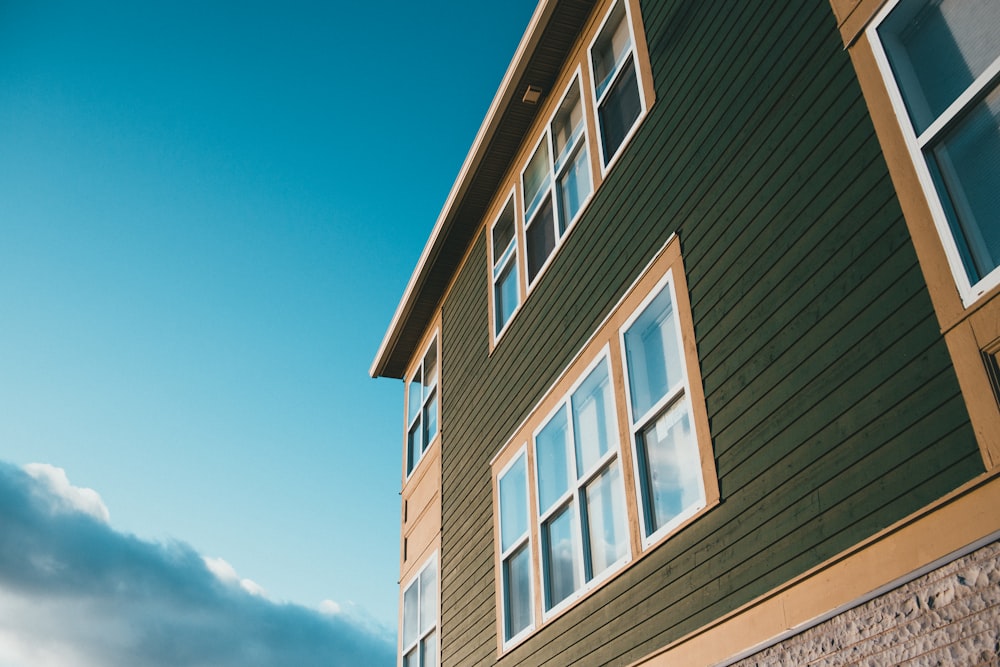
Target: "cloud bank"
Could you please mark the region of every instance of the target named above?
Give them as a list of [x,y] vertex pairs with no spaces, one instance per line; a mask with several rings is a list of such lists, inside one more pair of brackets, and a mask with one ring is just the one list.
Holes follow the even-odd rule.
[[108,524],[108,510],[95,491],[72,486],[61,468],[36,463],[23,469],[0,461],[0,667],[284,667],[395,666],[394,637],[346,614],[333,601],[325,601],[321,610],[270,601],[256,583],[243,578],[223,559],[204,558],[182,542],[156,543],[114,531]]

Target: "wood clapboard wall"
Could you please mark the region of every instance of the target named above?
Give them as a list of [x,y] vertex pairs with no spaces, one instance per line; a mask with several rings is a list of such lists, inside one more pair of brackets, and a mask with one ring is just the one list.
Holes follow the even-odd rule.
[[672,231],[681,237],[723,503],[499,660],[502,665],[626,664],[738,607],[925,505],[983,470],[973,433],[867,111],[827,0],[778,3],[643,0],[642,9],[658,97],[649,116],[490,357],[485,237],[480,234],[443,307],[441,650],[444,665],[492,665],[497,659],[490,460]]

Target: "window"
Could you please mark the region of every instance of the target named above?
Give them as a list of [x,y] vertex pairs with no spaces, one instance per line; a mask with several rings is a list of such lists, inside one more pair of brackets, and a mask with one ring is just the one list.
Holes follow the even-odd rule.
[[577,75],[574,80],[521,175],[525,229],[527,273],[528,285],[532,284],[592,192],[592,182],[586,136],[586,128]]
[[617,427],[608,360],[606,354],[547,421],[534,437],[544,593],[544,610],[548,612],[573,595],[576,591],[628,557],[629,553],[623,484],[618,453]]
[[437,663],[437,618],[438,600],[437,563],[435,555],[404,592],[403,601],[402,641],[403,667],[434,667]]
[[594,90],[594,102],[599,128],[602,163],[605,168],[609,166],[629,137],[647,108],[637,69],[635,43],[628,15],[627,3],[621,0],[613,6],[590,49],[590,61]]
[[695,434],[680,341],[680,327],[675,311],[670,274],[655,294],[621,331],[629,400],[630,430],[635,449],[639,505],[645,539],[651,540],[670,530],[705,506],[706,500],[702,481],[701,458]]
[[491,233],[494,329],[494,335],[499,336],[513,315],[519,304],[519,279],[517,259],[517,247],[515,231],[516,226],[514,197],[511,195],[494,225]]
[[437,433],[438,427],[438,358],[437,337],[430,344],[420,364],[409,381],[407,388],[407,430],[406,453],[406,475],[410,475]]
[[531,628],[533,611],[531,576],[531,560],[528,515],[527,467],[526,453],[524,449],[507,469],[500,474],[498,481],[500,538],[502,569],[501,582],[503,617],[503,637],[505,644]]
[[502,654],[628,567],[637,553],[654,549],[718,503],[719,493],[679,241],[675,236],[661,249],[585,345],[493,459],[498,647]]
[[993,0],[903,0],[889,5],[872,26],[869,33],[919,175],[930,203],[963,302],[967,305],[1000,282],[1000,132],[1000,5]]

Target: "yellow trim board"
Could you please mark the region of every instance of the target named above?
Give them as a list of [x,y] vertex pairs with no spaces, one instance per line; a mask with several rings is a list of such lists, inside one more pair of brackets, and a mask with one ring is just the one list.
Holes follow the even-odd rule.
[[633,663],[634,667],[665,667],[669,665],[721,665],[743,658],[887,591],[951,559],[955,554],[986,539],[995,539],[1000,531],[1000,476],[984,475],[904,520],[712,623]]

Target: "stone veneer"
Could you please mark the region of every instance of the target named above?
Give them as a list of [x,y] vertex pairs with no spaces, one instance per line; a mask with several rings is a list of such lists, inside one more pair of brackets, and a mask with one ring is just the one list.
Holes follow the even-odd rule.
[[1000,542],[994,542],[897,588],[735,663],[733,667],[778,667],[893,666],[922,667],[936,665],[982,665],[1000,667]]

